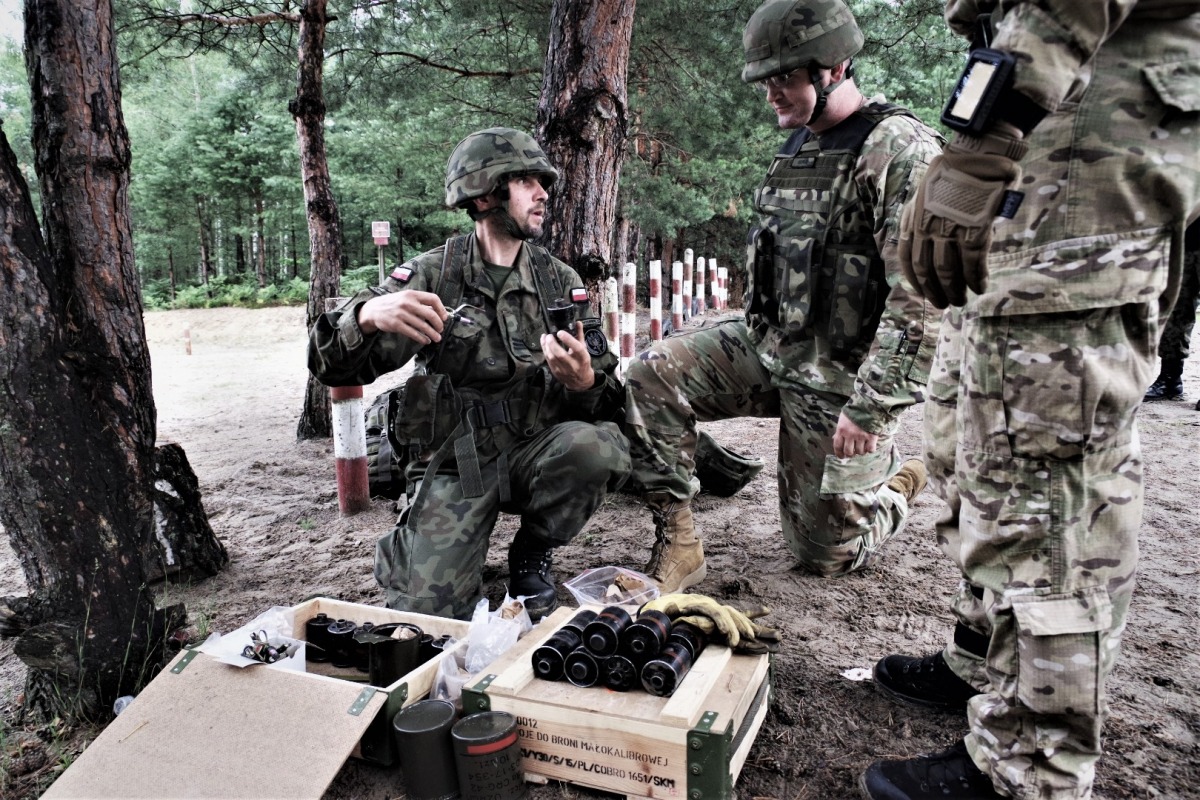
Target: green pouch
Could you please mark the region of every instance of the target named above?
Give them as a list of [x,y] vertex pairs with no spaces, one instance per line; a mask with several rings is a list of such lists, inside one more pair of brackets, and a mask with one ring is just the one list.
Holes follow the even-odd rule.
[[407,381],[391,422],[392,440],[395,445],[415,447],[417,452],[440,447],[459,423],[461,412],[456,394],[450,381],[443,373],[413,375]]

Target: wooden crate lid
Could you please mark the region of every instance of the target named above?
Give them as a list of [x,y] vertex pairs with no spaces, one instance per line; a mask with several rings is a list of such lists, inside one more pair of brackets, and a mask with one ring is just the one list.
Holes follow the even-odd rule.
[[[152,681],[42,796],[48,800],[64,798],[251,798],[259,800],[265,796],[320,799],[383,704],[387,695],[376,691],[365,704],[359,701],[363,686],[302,673],[256,666],[238,669],[198,652],[179,673],[172,671],[189,653],[183,653]],[[348,713],[352,706],[362,706],[358,714]]]

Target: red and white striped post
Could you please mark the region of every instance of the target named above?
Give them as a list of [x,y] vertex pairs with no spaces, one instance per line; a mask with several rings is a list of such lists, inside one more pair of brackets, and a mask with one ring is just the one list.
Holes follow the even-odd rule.
[[693,316],[694,312],[692,301],[693,289],[693,251],[690,247],[684,250],[683,265],[683,296],[684,320],[689,319]]
[[682,295],[683,271],[683,264],[679,260],[672,263],[672,299],[671,303],[672,315],[672,327],[674,331],[678,331],[682,329],[683,323],[683,299]]
[[662,283],[662,265],[660,260],[651,260],[649,264],[649,280],[650,338],[651,342],[661,341],[662,337],[662,299],[661,295]]
[[[336,477],[339,508],[343,515],[351,515],[370,508],[365,423],[362,386],[330,387],[332,406],[331,418],[333,433]],[[326,298],[326,311],[334,311],[346,298]]]
[[603,300],[604,326],[605,335],[609,342],[610,351],[619,352],[619,330],[620,310],[618,299],[618,282],[615,277],[611,277],[606,280],[604,289]]
[[333,435],[339,508],[343,515],[351,515],[368,509],[370,504],[362,386],[331,387]]
[[728,308],[728,279],[727,268],[723,267],[718,267],[718,282],[720,294],[720,307],[723,311]]
[[635,351],[636,307],[636,264],[629,262],[623,267],[621,301],[621,340],[620,361],[622,376],[626,373],[628,365],[632,361]]
[[695,306],[697,315],[703,315],[706,311],[705,293],[706,275],[706,262],[705,258],[701,257],[696,260],[695,281]]
[[708,264],[708,269],[710,284],[710,289],[711,305],[714,310],[720,311],[723,307],[721,303],[718,273],[718,268],[715,259],[710,258]]

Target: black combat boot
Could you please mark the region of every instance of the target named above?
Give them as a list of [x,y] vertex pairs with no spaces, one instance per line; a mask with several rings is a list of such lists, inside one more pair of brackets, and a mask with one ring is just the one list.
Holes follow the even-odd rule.
[[1144,401],[1156,401],[1160,400],[1177,401],[1184,399],[1182,376],[1184,361],[1180,359],[1167,359],[1163,358],[1161,366],[1160,374],[1144,395]]
[[979,693],[971,684],[962,680],[946,663],[941,651],[933,655],[922,658],[900,655],[890,655],[880,660],[874,667],[874,680],[879,689],[885,694],[898,701],[936,710],[957,713],[965,713],[967,701]]
[[975,766],[963,743],[959,743],[944,752],[904,760],[876,761],[860,776],[859,785],[864,797],[873,800],[1001,800],[1003,796],[996,792],[990,778]]
[[514,598],[525,596],[525,607],[532,621],[538,621],[558,607],[556,589],[551,573],[552,562],[551,545],[520,528],[515,536],[508,553],[509,578],[508,595]]

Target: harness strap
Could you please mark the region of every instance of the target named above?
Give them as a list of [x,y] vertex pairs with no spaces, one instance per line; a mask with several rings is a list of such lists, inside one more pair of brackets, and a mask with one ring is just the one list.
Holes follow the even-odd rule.
[[550,253],[543,248],[535,245],[529,245],[531,265],[540,307],[547,332],[554,330],[549,315],[549,307],[564,297],[564,290],[559,279],[557,271],[552,268]]

